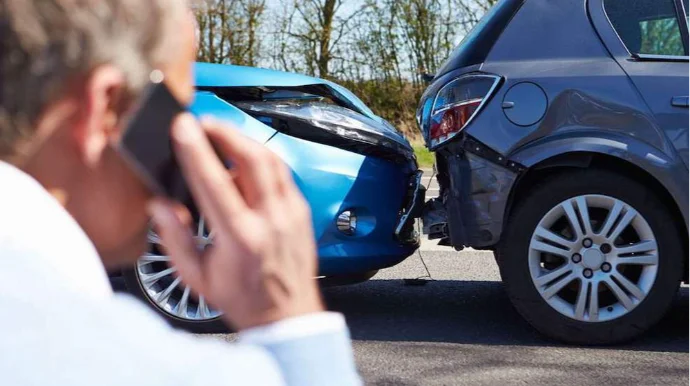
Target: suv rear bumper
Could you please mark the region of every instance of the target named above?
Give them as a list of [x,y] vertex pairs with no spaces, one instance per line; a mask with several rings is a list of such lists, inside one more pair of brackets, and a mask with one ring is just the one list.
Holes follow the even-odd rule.
[[498,243],[502,232],[507,205],[511,197],[511,192],[517,178],[522,169],[520,165],[508,162],[501,156],[469,136],[466,136],[459,141],[455,141],[437,152],[437,160],[441,193],[439,198],[426,203],[423,214],[424,232],[431,238],[448,239],[443,241],[457,248],[470,247],[481,249],[490,248]]

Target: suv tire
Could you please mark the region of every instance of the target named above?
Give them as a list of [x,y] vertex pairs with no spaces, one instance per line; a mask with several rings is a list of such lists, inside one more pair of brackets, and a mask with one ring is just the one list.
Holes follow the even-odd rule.
[[[683,269],[681,237],[669,210],[652,191],[643,184],[625,176],[608,171],[598,170],[581,170],[557,175],[533,187],[528,195],[517,203],[509,218],[505,232],[497,250],[500,272],[510,299],[517,311],[534,327],[543,334],[561,341],[579,344],[606,344],[622,342],[638,336],[659,321],[669,308],[680,283]],[[582,220],[578,204],[583,201],[586,208],[590,202],[609,198],[628,205],[644,220],[634,219],[629,227],[647,225],[656,240],[655,248],[657,259],[655,276],[651,279],[641,276],[649,272],[647,266],[640,266],[640,287],[648,287],[644,297],[629,309],[624,304],[592,309],[595,319],[587,320],[587,313],[577,312],[579,300],[583,293],[586,300],[583,308],[589,311],[590,304],[601,305],[604,292],[609,291],[608,299],[620,299],[613,290],[602,282],[588,282],[601,277],[619,283],[608,276],[620,273],[615,262],[600,269],[587,267],[582,257],[563,258],[564,262],[572,265],[574,280],[548,301],[546,293],[552,284],[539,288],[543,261],[536,268],[533,262],[535,254],[541,260],[554,256],[535,250],[535,245],[544,248],[535,232],[547,216],[560,205],[571,203],[576,209],[578,219]],[[612,248],[593,245],[601,251],[590,252],[584,245],[592,244],[591,239],[578,240],[573,248],[586,252],[589,264],[606,264],[611,255],[603,254]],[[598,224],[590,216],[591,232],[598,230],[604,235],[605,225],[613,209]],[[568,291],[578,294],[574,301],[572,315],[568,316],[568,303],[560,297],[567,298]],[[621,309],[625,311],[618,317],[606,319],[608,312]],[[632,242],[613,247],[613,253],[618,254],[624,248],[635,244]],[[618,259],[646,254],[644,253],[624,253]],[[584,290],[571,288],[577,284],[589,283]],[[552,282],[565,281],[571,274],[565,274]],[[633,234],[635,230],[626,229],[620,234]],[[633,287],[628,297],[635,300]],[[621,265],[621,270],[637,266]],[[583,222],[579,222],[580,230],[586,229]],[[592,213],[603,209],[591,207]],[[612,226],[616,231],[620,220]],[[590,300],[593,295],[597,297],[595,301]],[[618,288],[627,288],[621,284]]]

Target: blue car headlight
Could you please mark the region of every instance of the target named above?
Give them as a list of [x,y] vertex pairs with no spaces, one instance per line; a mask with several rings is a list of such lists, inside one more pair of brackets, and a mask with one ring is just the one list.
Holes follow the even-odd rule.
[[285,100],[236,103],[237,107],[264,123],[285,134],[314,142],[328,145],[366,155],[370,155],[402,162],[408,162],[414,159],[414,153],[408,141],[393,127],[384,120],[375,120],[344,107],[321,101],[323,100]]

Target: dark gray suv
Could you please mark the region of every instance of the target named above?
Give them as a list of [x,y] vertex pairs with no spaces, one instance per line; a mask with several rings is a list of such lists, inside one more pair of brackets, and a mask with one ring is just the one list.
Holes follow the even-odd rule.
[[441,196],[427,203],[424,215],[425,234],[449,246],[494,250],[507,291],[516,309],[538,330],[559,340],[584,344],[611,343],[629,339],[648,329],[662,317],[688,273],[688,49],[687,0],[500,0],[460,44],[432,82],[422,98],[417,117],[428,147],[435,152]]

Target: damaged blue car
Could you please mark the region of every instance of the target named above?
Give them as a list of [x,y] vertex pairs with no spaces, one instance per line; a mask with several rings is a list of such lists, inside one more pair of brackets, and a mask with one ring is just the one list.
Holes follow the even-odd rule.
[[[306,76],[256,68],[199,63],[196,67],[197,95],[191,110],[198,116],[209,115],[227,122],[279,155],[292,171],[296,182],[310,205],[318,247],[320,280],[340,284],[366,280],[375,274],[377,270],[395,265],[411,255],[419,246],[419,237],[414,228],[414,221],[424,204],[424,192],[415,156],[409,143],[393,126],[373,113],[364,103],[348,90],[334,83]],[[128,290],[151,305],[173,324],[197,332],[221,331],[225,329],[218,312],[208,305],[203,297],[196,298],[180,281],[160,247],[160,240],[152,231],[149,236],[150,249],[139,261],[134,268],[123,273]],[[196,238],[201,245],[213,243],[203,218],[196,215]]]

